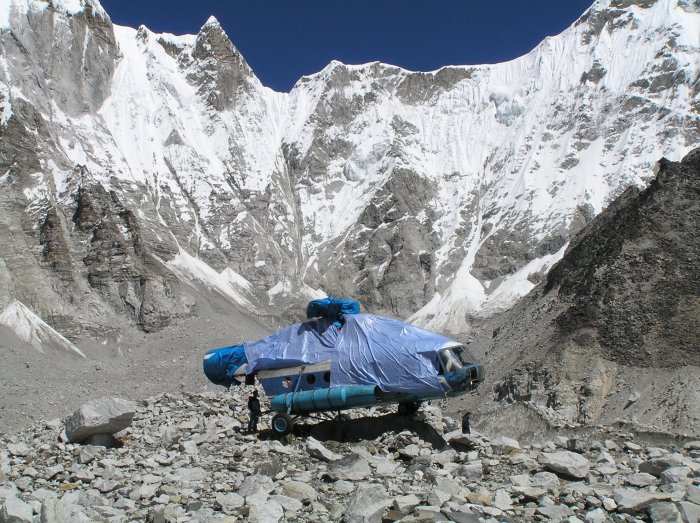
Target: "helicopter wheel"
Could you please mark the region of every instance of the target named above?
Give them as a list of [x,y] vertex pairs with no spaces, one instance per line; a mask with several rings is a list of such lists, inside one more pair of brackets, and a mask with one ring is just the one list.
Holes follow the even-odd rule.
[[294,423],[291,417],[285,413],[277,413],[273,418],[271,424],[273,430],[276,434],[280,435],[284,435],[292,432],[293,427]]
[[398,404],[398,414],[407,416],[415,414],[419,408],[419,403],[415,402],[406,402]]

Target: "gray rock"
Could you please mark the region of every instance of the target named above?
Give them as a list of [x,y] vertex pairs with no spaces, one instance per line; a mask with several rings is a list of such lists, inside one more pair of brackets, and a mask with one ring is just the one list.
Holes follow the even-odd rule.
[[248,516],[248,521],[251,523],[276,523],[284,517],[284,511],[281,505],[275,501],[269,500],[265,502],[251,506]]
[[5,485],[0,485],[0,502],[12,496],[15,496],[18,492],[15,486],[11,484]]
[[285,513],[290,512],[296,513],[303,509],[303,503],[297,499],[283,495],[274,495],[269,498],[270,500],[280,504],[282,507]]
[[467,482],[471,482],[478,481],[483,479],[483,465],[480,459],[475,461],[470,462],[462,466],[459,470],[459,474],[462,479]]
[[495,493],[494,499],[493,506],[503,511],[507,511],[513,509],[512,499],[508,493],[505,489],[498,489]]
[[678,453],[673,453],[645,461],[639,464],[638,468],[639,472],[643,472],[651,474],[657,477],[660,477],[664,470],[674,467],[679,467],[684,465],[684,460],[682,455]]
[[600,508],[595,509],[590,511],[585,514],[584,519],[585,523],[604,523],[607,518],[605,511]]
[[0,523],[32,523],[33,519],[33,512],[31,506],[15,496],[10,496],[5,499],[2,509],[0,512]]
[[200,467],[184,467],[173,471],[173,476],[177,479],[181,481],[188,482],[198,482],[209,476],[209,473],[204,469]]
[[492,441],[492,446],[506,453],[513,452],[521,450],[521,447],[518,441],[504,436],[502,436],[497,438]]
[[266,495],[270,493],[274,488],[274,483],[270,477],[261,475],[254,474],[246,478],[238,490],[238,494],[246,498],[262,492]]
[[22,442],[15,444],[8,444],[7,449],[10,455],[16,456],[23,457],[28,455],[30,451],[30,447],[26,444]]
[[428,504],[433,506],[442,507],[446,502],[450,500],[452,496],[448,493],[434,486],[430,490],[428,494],[427,499]]
[[407,495],[398,497],[393,500],[393,508],[403,514],[409,514],[421,503],[421,499],[414,494]]
[[186,454],[191,455],[195,455],[199,454],[199,449],[196,443],[190,439],[186,441],[181,441],[179,445],[179,449]]
[[564,474],[571,477],[582,479],[586,477],[590,470],[590,462],[584,457],[579,454],[564,450],[548,453],[540,453],[538,457],[538,462],[543,466],[557,473]]
[[603,507],[606,511],[611,512],[615,511],[617,508],[617,504],[613,498],[608,497],[604,497],[602,500]]
[[86,445],[81,448],[79,454],[79,459],[78,459],[81,464],[86,464],[91,462],[101,451],[101,447],[90,445]]
[[318,496],[318,494],[312,486],[306,483],[298,481],[286,481],[281,488],[284,495],[293,498],[302,502],[309,501],[314,501]]
[[674,503],[668,502],[655,502],[648,506],[647,510],[651,519],[655,523],[684,523],[681,513]]
[[538,507],[536,511],[537,513],[546,517],[555,522],[561,521],[567,518],[572,515],[572,509],[565,505],[551,505],[553,506]]
[[618,488],[613,490],[613,497],[619,511],[633,513],[642,511],[651,504],[659,500],[659,495],[652,493],[630,488]]
[[329,463],[326,474],[331,480],[343,480],[358,481],[363,480],[370,476],[372,472],[367,460],[361,457],[356,453],[351,453],[338,460]]
[[150,499],[154,497],[159,487],[159,484],[155,483],[153,484],[143,484],[135,489],[129,494],[129,498],[135,501],[146,499]]
[[650,474],[646,473],[636,473],[630,475],[627,479],[627,483],[632,486],[637,487],[644,487],[656,484],[658,481],[656,477]]
[[696,523],[700,522],[700,505],[695,504],[690,502],[685,501],[679,503],[678,506],[684,521],[690,523]]
[[697,441],[690,441],[685,443],[684,445],[684,449],[687,450],[693,450],[697,451],[700,450],[700,440],[695,440]]
[[684,466],[677,467],[671,467],[667,469],[662,472],[660,478],[663,483],[677,483],[682,481],[687,478],[692,472],[690,467]]
[[561,483],[559,477],[555,474],[546,471],[544,472],[539,472],[533,475],[530,479],[530,485],[547,489],[558,489]]
[[350,499],[348,507],[345,514],[345,519],[346,523],[381,523],[383,515],[387,508],[392,505],[392,500],[383,486],[376,484],[365,485],[359,486]]
[[539,487],[525,487],[517,486],[512,488],[512,492],[517,495],[523,496],[526,500],[536,500],[540,498],[546,494],[547,490],[543,488]]
[[321,443],[317,440],[312,437],[308,437],[306,443],[307,451],[309,455],[318,459],[325,461],[331,461],[339,459],[341,456],[329,450]]
[[96,434],[114,434],[130,426],[137,407],[135,402],[117,398],[104,397],[89,402],[83,405],[72,415],[64,421],[66,434],[70,442],[83,442],[89,437]]
[[700,487],[693,485],[689,485],[686,489],[686,500],[693,503],[700,505]]
[[40,511],[40,523],[67,523],[72,521],[72,512],[70,504],[54,497],[49,497],[42,501]]
[[241,507],[245,505],[245,499],[240,495],[236,493],[218,493],[215,498],[216,505],[221,508],[223,512],[228,513],[232,512],[232,511]]

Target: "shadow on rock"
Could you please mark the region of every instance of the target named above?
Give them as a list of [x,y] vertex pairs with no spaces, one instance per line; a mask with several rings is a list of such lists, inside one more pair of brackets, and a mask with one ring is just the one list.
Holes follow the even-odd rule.
[[386,433],[395,432],[410,431],[425,441],[430,443],[436,449],[442,449],[446,447],[446,442],[440,433],[427,423],[423,421],[416,420],[410,417],[397,414],[388,414],[383,416],[373,417],[369,416],[348,420],[334,420],[322,421],[315,424],[300,424],[295,427],[295,433],[301,437],[310,436],[320,441],[355,442],[367,440],[374,440]]

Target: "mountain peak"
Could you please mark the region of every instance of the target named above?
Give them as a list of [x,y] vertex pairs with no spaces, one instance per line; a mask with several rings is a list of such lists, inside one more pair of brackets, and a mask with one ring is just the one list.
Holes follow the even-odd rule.
[[215,16],[211,15],[202,27],[202,29],[210,26],[221,27],[221,25],[218,20]]

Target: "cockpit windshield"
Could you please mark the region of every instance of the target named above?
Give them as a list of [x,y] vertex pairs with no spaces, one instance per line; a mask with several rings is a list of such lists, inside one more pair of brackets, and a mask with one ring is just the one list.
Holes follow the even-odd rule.
[[445,348],[438,351],[438,357],[440,361],[442,369],[446,372],[453,372],[465,366],[471,365],[474,363],[474,359],[469,353],[464,346],[452,346],[454,347]]
[[463,367],[462,361],[460,359],[455,353],[453,348],[446,348],[448,349],[443,349],[438,352],[438,356],[440,359],[443,370],[447,373],[453,372]]

